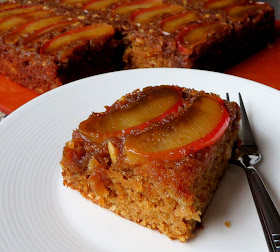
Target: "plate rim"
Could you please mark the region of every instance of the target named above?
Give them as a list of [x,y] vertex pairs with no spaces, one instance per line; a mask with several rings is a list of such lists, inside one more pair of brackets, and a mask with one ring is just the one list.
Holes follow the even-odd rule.
[[[90,80],[98,78],[102,78],[104,75],[109,76],[107,75],[122,74],[128,71],[130,72],[155,71],[159,72],[164,71],[166,71],[166,69],[158,68],[160,69],[145,69],[127,70],[114,72],[86,78],[81,80],[76,81],[50,91],[38,97],[37,97],[16,110],[8,116],[5,120],[0,123],[0,132],[4,132],[1,130],[5,128],[4,124],[8,126],[17,116],[17,115],[22,116],[22,112],[23,112],[29,109],[29,107],[36,106],[36,103],[38,103],[46,101],[48,97],[53,96],[57,94],[63,93],[65,89],[70,89],[74,88],[74,90],[81,81],[86,82]],[[175,70],[183,71],[200,72],[204,72],[216,75],[216,74],[224,76],[228,76],[225,78],[235,78],[240,79],[247,82],[252,82],[253,84],[258,86],[258,88],[268,90],[273,93],[278,90],[275,89],[267,86],[263,84],[242,78],[226,74],[213,72],[209,71],[192,69],[177,69]],[[174,69],[168,68],[168,71],[174,71]],[[96,85],[99,83],[95,82],[93,83]],[[253,89],[256,86],[252,86]],[[182,85],[181,83],[178,85]],[[274,93],[277,94],[277,92]],[[1,190],[0,193],[1,195]]]

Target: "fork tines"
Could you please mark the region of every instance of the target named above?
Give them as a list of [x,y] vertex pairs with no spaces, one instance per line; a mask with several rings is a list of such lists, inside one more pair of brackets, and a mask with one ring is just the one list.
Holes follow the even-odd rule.
[[249,146],[253,146],[257,147],[257,145],[254,138],[252,131],[247,114],[245,108],[240,92],[239,94],[239,100],[241,112],[242,126],[243,146],[244,145]]

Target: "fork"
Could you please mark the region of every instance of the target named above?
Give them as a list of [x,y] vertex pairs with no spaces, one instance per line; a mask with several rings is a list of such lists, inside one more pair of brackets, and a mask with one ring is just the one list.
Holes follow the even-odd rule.
[[[255,168],[254,165],[258,163],[261,159],[261,154],[258,148],[253,135],[247,115],[245,109],[242,98],[239,92],[239,99],[241,111],[241,126],[242,144],[239,149],[240,153],[239,157],[230,161],[232,163],[241,167],[245,170],[249,184],[257,210],[262,226],[265,236],[268,247],[270,252],[280,252],[280,217],[278,212],[259,174]],[[230,101],[228,93],[226,93],[227,101]]]

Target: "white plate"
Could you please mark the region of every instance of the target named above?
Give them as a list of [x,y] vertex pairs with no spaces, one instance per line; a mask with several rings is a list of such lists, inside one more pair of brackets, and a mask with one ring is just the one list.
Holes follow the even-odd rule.
[[[244,172],[235,166],[228,169],[203,220],[203,229],[197,231],[194,238],[187,242],[172,241],[163,235],[133,223],[91,203],[74,191],[62,186],[61,168],[59,164],[65,142],[71,138],[72,130],[93,111],[102,111],[104,105],[109,105],[124,94],[149,85],[172,84],[218,93],[223,97],[229,92],[232,100],[237,100],[237,94],[241,91],[256,138],[264,158],[259,168],[278,210],[280,206],[279,160],[280,146],[280,120],[279,113],[280,101],[279,91],[251,81],[218,73],[196,70],[174,69],[144,69],[110,73],[81,80],[51,91],[29,102],[7,117],[0,125],[0,251],[52,251],[122,251],[173,251],[205,251],[209,252],[228,251],[268,251],[262,230]],[[230,229],[225,226],[225,221],[231,221]]]

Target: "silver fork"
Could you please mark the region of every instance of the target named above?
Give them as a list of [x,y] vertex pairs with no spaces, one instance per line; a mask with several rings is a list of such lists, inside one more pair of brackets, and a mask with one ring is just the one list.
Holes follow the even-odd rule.
[[[239,99],[241,111],[241,118],[242,122],[241,127],[242,145],[239,149],[241,153],[237,159],[232,159],[230,162],[241,167],[245,170],[249,184],[253,197],[258,213],[263,229],[268,246],[270,252],[280,252],[280,217],[278,212],[259,174],[255,168],[254,165],[258,163],[261,159],[261,154],[258,148],[253,135],[247,115],[245,109],[242,98],[239,92]],[[229,96],[227,92],[227,101],[230,101]]]

